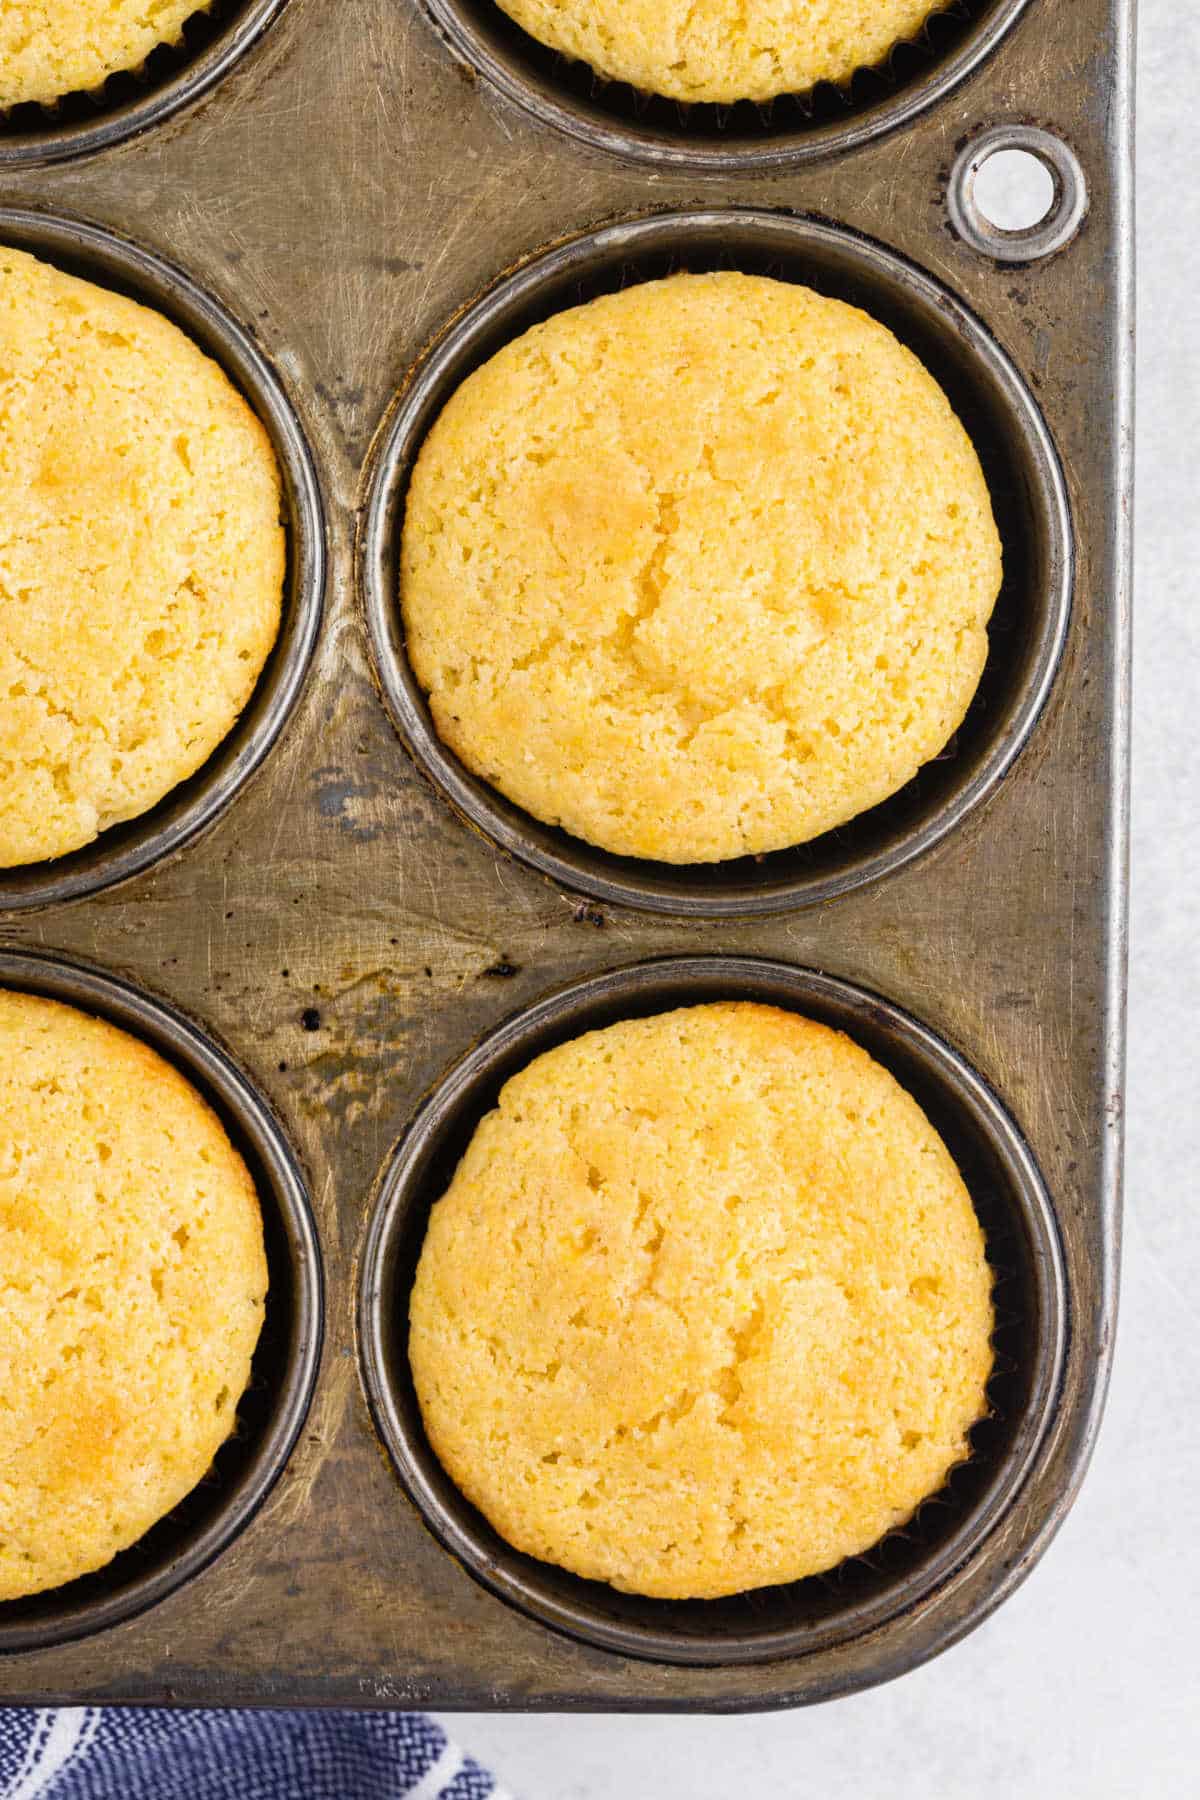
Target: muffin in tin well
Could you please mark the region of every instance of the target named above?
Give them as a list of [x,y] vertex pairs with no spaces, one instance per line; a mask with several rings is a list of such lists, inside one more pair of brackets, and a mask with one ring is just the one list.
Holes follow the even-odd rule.
[[501,1535],[521,1551],[629,1592],[660,1598],[713,1598],[807,1577],[866,1550],[909,1517],[969,1452],[969,1431],[985,1415],[992,1354],[991,1274],[973,1204],[951,1156],[913,1098],[859,1046],[827,1027],[769,1005],[725,1001],[600,1028],[542,1055],[506,1083],[431,1216],[411,1298],[409,1356],[427,1436],[447,1472]]
[[93,841],[108,826],[140,816],[200,767],[232,728],[253,691],[279,631],[287,560],[280,473],[266,430],[220,367],[170,321],[147,307],[0,245],[0,869],[61,857]]
[[180,1502],[201,1480],[233,1427],[263,1320],[268,1277],[261,1216],[252,1177],[215,1114],[188,1081],[145,1044],[114,1026],[54,1000],[0,989],[0,1393],[0,1600],[32,1595],[104,1566]]
[[72,93],[97,89],[113,74],[137,71],[152,52],[161,45],[178,45],[187,19],[209,10],[212,0],[162,0],[148,7],[145,0],[0,0],[0,111],[30,102],[47,106]]
[[821,82],[846,83],[858,69],[881,63],[900,41],[913,37],[946,0],[759,0],[749,9],[742,0],[601,0],[497,0],[503,11],[542,45],[588,64],[601,76],[680,102],[730,104],[745,100],[766,102],[785,94],[806,92]]
[[469,769],[533,815],[609,852],[679,864],[716,862],[801,845],[891,797],[945,746],[965,715],[987,659],[987,624],[1001,586],[1001,549],[984,475],[972,444],[935,379],[884,325],[841,301],[768,277],[720,272],[648,282],[555,315],[500,350],[455,392],[423,444],[409,487],[401,546],[400,595],[408,654],[441,738]]

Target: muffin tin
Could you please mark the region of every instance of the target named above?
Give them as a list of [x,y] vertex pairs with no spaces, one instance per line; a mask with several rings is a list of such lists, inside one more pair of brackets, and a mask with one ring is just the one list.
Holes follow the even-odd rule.
[[[427,1099],[386,1169],[360,1264],[359,1338],[368,1395],[383,1439],[426,1519],[445,1546],[493,1590],[548,1623],[625,1654],[695,1664],[752,1662],[832,1648],[916,1607],[980,1546],[1025,1479],[1050,1420],[1061,1368],[1066,1319],[1059,1244],[1052,1209],[1029,1148],[993,1093],[950,1048],[899,1009],[845,981],[756,957],[704,956],[657,959],[574,983],[509,1020],[466,1055]],[[395,1300],[411,1288],[431,1207],[445,1190],[479,1120],[495,1105],[505,1080],[555,1045],[620,1019],[733,998],[795,1009],[854,1037],[914,1094],[953,1152],[984,1225],[996,1286],[995,1370],[988,1389],[989,1415],[973,1432],[971,1458],[903,1530],[886,1538],[870,1556],[846,1560],[827,1576],[711,1602],[664,1602],[623,1595],[516,1552],[497,1536],[445,1475],[425,1438],[408,1365],[406,1311]]]
[[[270,1327],[239,1429],[208,1484],[106,1573],[0,1612],[0,1689],[7,1699],[737,1710],[814,1700],[896,1674],[946,1646],[986,1615],[1038,1558],[1078,1488],[1098,1424],[1111,1351],[1117,1265],[1127,769],[1130,6],[1126,0],[964,2],[887,72],[748,116],[643,105],[522,44],[488,0],[292,0],[217,15],[258,29],[202,104],[171,111],[212,68],[177,69],[127,141],[73,110],[0,132],[0,237],[159,305],[221,360],[272,430],[288,484],[292,556],[288,631],[240,736],[159,817],[104,838],[80,862],[0,875],[0,980],[70,997],[142,1033],[201,1082],[251,1155],[273,1238]],[[1007,577],[981,699],[949,754],[892,803],[800,854],[726,871],[620,866],[537,826],[473,785],[431,737],[387,600],[407,467],[441,395],[488,350],[544,311],[667,267],[751,266],[858,299],[920,350],[976,433],[1006,541]],[[715,1605],[652,1606],[574,1582],[506,1550],[440,1476],[416,1420],[403,1359],[406,1275],[437,1183],[507,1067],[591,1022],[686,999],[758,993],[840,1023],[913,1086],[964,1162],[999,1274],[998,1372],[972,1459],[909,1529],[824,1579]],[[971,212],[973,168],[989,145],[1030,147],[1057,172],[1052,218],[1026,238],[1007,238]]]
[[0,206],[0,240],[51,262],[73,274],[123,292],[170,318],[222,365],[267,428],[281,472],[287,544],[287,575],[279,636],[253,694],[232,730],[201,768],[142,816],[110,829],[92,843],[55,861],[0,870],[0,914],[80,898],[144,871],[199,835],[223,810],[262,764],[299,698],[319,634],[325,583],[325,525],[315,466],[302,429],[269,362],[219,302],[167,261],[94,225]]
[[493,0],[421,0],[448,47],[494,87],[537,120],[556,127],[589,146],[660,166],[718,171],[781,169],[852,148],[913,120],[976,70],[1017,21],[1030,0],[937,0],[924,29],[896,46],[884,62],[860,69],[846,84],[822,83],[807,93],[784,95],[768,103],[690,104],[644,94],[623,82],[611,80],[531,39]]
[[[1038,407],[1013,364],[976,318],[946,289],[903,258],[828,223],[762,211],[727,209],[661,214],[584,234],[529,260],[464,311],[429,350],[406,386],[381,436],[362,533],[362,584],[380,689],[413,757],[464,817],[506,849],[552,878],[604,902],[709,918],[778,912],[826,899],[897,868],[943,837],[993,790],[1025,743],[1046,700],[1066,638],[1072,590],[1072,535],[1063,473]],[[634,282],[685,269],[732,268],[797,280],[866,309],[889,326],[933,370],[980,449],[1006,551],[1005,582],[990,624],[991,649],[984,679],[952,745],[891,800],[807,845],[772,854],[686,868],[613,855],[532,818],[466,769],[438,738],[424,694],[407,661],[398,607],[399,549],[408,479],[425,434],[457,386],[502,345],[557,310]]]

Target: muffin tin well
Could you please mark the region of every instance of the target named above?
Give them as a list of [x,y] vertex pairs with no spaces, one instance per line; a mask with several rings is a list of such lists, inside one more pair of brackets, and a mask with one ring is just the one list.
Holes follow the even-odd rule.
[[180,270],[145,249],[84,221],[0,207],[0,242],[31,253],[75,275],[126,294],[171,319],[221,365],[264,423],[276,455],[282,480],[287,531],[287,570],[280,634],[253,693],[234,726],[201,768],[142,816],[109,828],[88,846],[53,860],[0,871],[0,912],[34,908],[94,893],[139,873],[181,848],[213,822],[262,762],[285,727],[302,689],[320,629],[325,577],[325,532],[322,502],[306,435],[276,373],[250,336],[217,301]]
[[[359,1341],[366,1386],[377,1425],[406,1487],[438,1539],[488,1588],[545,1623],[622,1654],[690,1664],[756,1662],[834,1647],[924,1603],[981,1547],[1023,1481],[1051,1418],[1058,1386],[1066,1325],[1066,1296],[1057,1231],[1043,1181],[1021,1134],[985,1082],[945,1043],[889,1002],[843,980],[757,958],[709,956],[658,960],[592,977],[551,995],[507,1021],[459,1060],[425,1102],[383,1175],[360,1263]],[[717,1601],[667,1602],[625,1595],[521,1554],[498,1536],[441,1469],[424,1433],[406,1356],[408,1297],[432,1204],[440,1198],[481,1117],[494,1106],[504,1082],[544,1051],[596,1027],[681,1006],[729,999],[753,1000],[788,1008],[848,1033],[915,1095],[958,1161],[980,1217],[996,1279],[996,1371],[989,1387],[990,1415],[972,1434],[972,1456],[903,1531],[824,1576]]]
[[[5,1702],[733,1711],[810,1703],[909,1671],[977,1626],[1031,1570],[1070,1509],[1096,1440],[1112,1355],[1119,1248],[1129,637],[1132,0],[954,0],[888,70],[765,109],[665,109],[530,47],[489,0],[255,0],[213,13],[221,38],[115,111],[0,122],[0,238],[161,309],[219,360],[269,426],[288,487],[291,564],[285,634],[238,728],[204,768],[152,813],[72,858],[0,876],[0,980],[59,993],[147,1036],[210,1092],[254,1164],[271,1224],[275,1307],[261,1375],[214,1481],[103,1575],[0,1614],[0,1696]],[[948,393],[980,451],[1004,540],[1008,570],[983,686],[956,742],[895,799],[802,850],[740,867],[623,864],[541,827],[465,775],[436,739],[405,658],[394,567],[408,468],[437,410],[468,370],[538,317],[670,269],[724,266],[798,280],[866,307],[913,347]],[[620,1013],[750,992],[840,1023],[911,1086],[964,1164],[999,1277],[998,1369],[972,1457],[906,1531],[822,1579],[709,1605],[657,1607],[574,1581],[499,1544],[442,1475],[419,1428],[404,1357],[407,1287],[429,1206],[504,1074],[545,1044]],[[1061,168],[1062,241],[1001,245],[960,227],[973,160],[1030,132]],[[258,47],[197,104],[174,109],[258,32]]]
[[110,147],[165,121],[204,95],[260,38],[288,0],[215,0],[186,19],[181,43],[156,47],[138,70],[113,74],[98,89],[64,95],[54,105],[23,104],[0,111],[0,169],[20,164],[56,162]]
[[491,0],[422,0],[448,47],[502,94],[537,119],[597,149],[673,169],[768,170],[847,150],[911,121],[974,72],[1019,19],[1029,0],[944,0],[916,37],[898,44],[884,63],[858,71],[848,85],[820,84],[809,93],[782,96],[768,104],[683,104],[613,81],[537,42]]
[[236,1430],[218,1453],[209,1475],[168,1515],[106,1567],[56,1589],[24,1599],[0,1602],[0,1652],[40,1649],[84,1636],[142,1612],[205,1568],[249,1522],[280,1475],[309,1409],[321,1349],[323,1300],[320,1255],[301,1167],[273,1112],[242,1071],[210,1037],[173,1008],[118,977],[58,957],[0,950],[0,986],[57,1000],[104,1019],[138,1037],[174,1064],[199,1090],[217,1112],[254,1177],[262,1210],[269,1279],[265,1322],[253,1360],[250,1384],[239,1405]]
[[[938,841],[994,790],[1025,743],[1050,690],[1069,623],[1073,559],[1069,509],[1061,467],[1041,413],[1008,357],[976,317],[926,273],[882,246],[818,220],[742,209],[658,215],[611,225],[537,255],[462,312],[417,365],[382,432],[360,546],[366,607],[383,696],[412,755],[457,810],[503,848],[575,891],[606,902],[706,918],[777,912],[828,899],[899,867]],[[679,866],[617,856],[534,819],[466,768],[440,740],[406,654],[399,605],[399,549],[408,479],[427,431],[460,382],[504,344],[557,310],[668,272],[732,268],[800,282],[859,306],[887,324],[943,385],[981,456],[1004,546],[1005,580],[989,629],[990,654],[977,694],[952,744],[892,799],[804,846],[717,864]]]

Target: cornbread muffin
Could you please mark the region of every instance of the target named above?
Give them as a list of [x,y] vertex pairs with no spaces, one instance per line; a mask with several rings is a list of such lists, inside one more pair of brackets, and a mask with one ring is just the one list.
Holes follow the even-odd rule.
[[149,309],[0,245],[0,868],[55,858],[87,844],[111,824],[141,815],[200,767],[233,726],[250,696],[279,630],[285,565],[280,476],[266,431],[220,369],[171,322]]
[[267,1277],[260,1213],[251,1177],[213,1112],[183,1077],[144,1044],[107,1023],[46,999],[0,990],[0,1579],[0,1600],[36,1593],[102,1567],[183,1499],[204,1475],[234,1423],[263,1319]]
[[49,104],[72,92],[96,89],[112,74],[137,70],[158,45],[177,45],[182,39],[184,22],[196,13],[209,11],[211,0],[83,0],[0,0],[0,109],[28,102]]
[[846,83],[856,70],[881,63],[898,43],[915,35],[949,0],[757,0],[748,8],[745,0],[497,0],[503,11],[545,46],[585,62],[602,75],[683,102],[767,101],[782,94],[804,92],[822,81]]
[[1001,584],[1001,548],[979,459],[944,394],[916,358],[881,324],[848,305],[783,281],[723,272],[649,282],[556,315],[505,347],[454,393],[423,445],[411,483],[402,542],[401,600],[409,655],[441,738],[468,767],[530,813],[608,851],[673,863],[712,862],[799,845],[890,797],[943,748],[965,715],[987,658],[986,626]]
[[433,1209],[411,1299],[410,1362],[428,1436],[445,1469],[502,1536],[522,1551],[626,1591],[662,1598],[711,1598],[812,1575],[868,1548],[909,1517],[968,1453],[968,1431],[985,1413],[992,1354],[991,1278],[973,1205],[949,1153],[913,1099],[857,1045],[830,1029],[766,1005],[700,1005],[592,1032],[538,1058],[510,1081],[476,1132],[445,1196]]

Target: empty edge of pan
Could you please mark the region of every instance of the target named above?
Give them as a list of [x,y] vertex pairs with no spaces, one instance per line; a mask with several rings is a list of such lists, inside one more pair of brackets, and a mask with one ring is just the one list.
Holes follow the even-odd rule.
[[906,125],[975,73],[1022,16],[1030,0],[942,0],[916,38],[900,42],[880,66],[859,70],[848,84],[821,83],[808,94],[783,96],[764,105],[747,102],[726,106],[681,103],[639,92],[625,83],[606,80],[588,67],[541,45],[490,0],[423,0],[435,29],[452,51],[525,113],[594,149],[668,168],[729,172],[779,168],[845,152]]
[[[902,256],[844,227],[785,213],[733,209],[659,214],[607,226],[534,255],[455,317],[412,369],[378,435],[360,534],[360,578],[379,686],[396,728],[415,761],[457,812],[500,847],[569,889],[608,903],[696,918],[765,915],[826,901],[899,868],[940,841],[996,789],[1030,736],[1053,685],[1069,626],[1074,564],[1070,511],[1061,464],[1040,410],[1012,361],[978,318],[941,283]],[[732,268],[798,281],[859,306],[887,324],[918,356],[946,390],[980,454],[1005,548],[1005,581],[991,622],[988,664],[969,712],[953,743],[891,799],[804,846],[715,864],[678,866],[613,855],[531,817],[474,774],[442,743],[407,655],[399,604],[399,551],[408,484],[421,445],[446,402],[464,379],[506,343],[558,310],[672,270]]]
[[261,37],[285,6],[287,0],[215,0],[208,12],[197,9],[185,23],[183,37],[179,45],[159,45],[136,71],[113,74],[94,90],[66,95],[54,104],[25,103],[0,112],[0,167],[55,163],[109,148],[164,122],[208,92]]
[[307,1415],[316,1380],[323,1335],[323,1278],[317,1237],[301,1165],[271,1107],[247,1076],[207,1034],[171,1006],[113,974],[51,954],[0,950],[0,987],[43,995],[103,1018],[139,1038],[176,1066],[213,1106],[253,1175],[262,1211],[269,1272],[266,1313],[246,1392],[239,1405],[235,1432],[220,1449],[209,1474],[175,1509],[105,1568],[42,1594],[0,1603],[0,1654],[43,1649],[100,1631],[140,1614],[206,1568],[253,1518],[283,1470]]
[[0,914],[75,900],[136,876],[185,846],[219,817],[260,766],[286,727],[302,692],[320,630],[324,598],[326,562],[325,520],[315,464],[303,427],[275,371],[251,337],[213,296],[165,259],[95,224],[58,215],[0,207],[0,243],[24,250],[97,285],[122,292],[168,317],[222,367],[264,425],[276,455],[283,487],[287,546],[287,570],[280,632],[254,691],[230,732],[200,768],[142,816],[111,827],[86,847],[53,860],[0,871]]
[[[649,961],[576,982],[511,1018],[468,1051],[426,1099],[382,1174],[362,1253],[357,1322],[361,1372],[375,1423],[408,1494],[441,1545],[492,1593],[551,1628],[625,1656],[693,1666],[755,1663],[826,1652],[943,1603],[947,1625],[926,1654],[965,1629],[950,1594],[979,1564],[1035,1468],[1058,1406],[1068,1312],[1062,1253],[1052,1206],[1030,1148],[995,1092],[947,1043],[900,1008],[850,982],[775,961],[746,957],[703,956]],[[492,1108],[505,1081],[543,1051],[601,1025],[682,1005],[747,998],[789,1008],[845,1031],[895,1074],[920,1102],[959,1163],[981,1219],[995,1276],[997,1370],[988,1389],[993,1413],[972,1433],[972,1455],[907,1526],[825,1576],[717,1601],[669,1602],[628,1596],[519,1553],[500,1538],[445,1474],[426,1439],[407,1361],[408,1298],[431,1207],[441,1197],[481,1117]],[[1000,1589],[1008,1563],[1000,1563],[991,1586]],[[989,1594],[972,1622],[988,1611]]]

